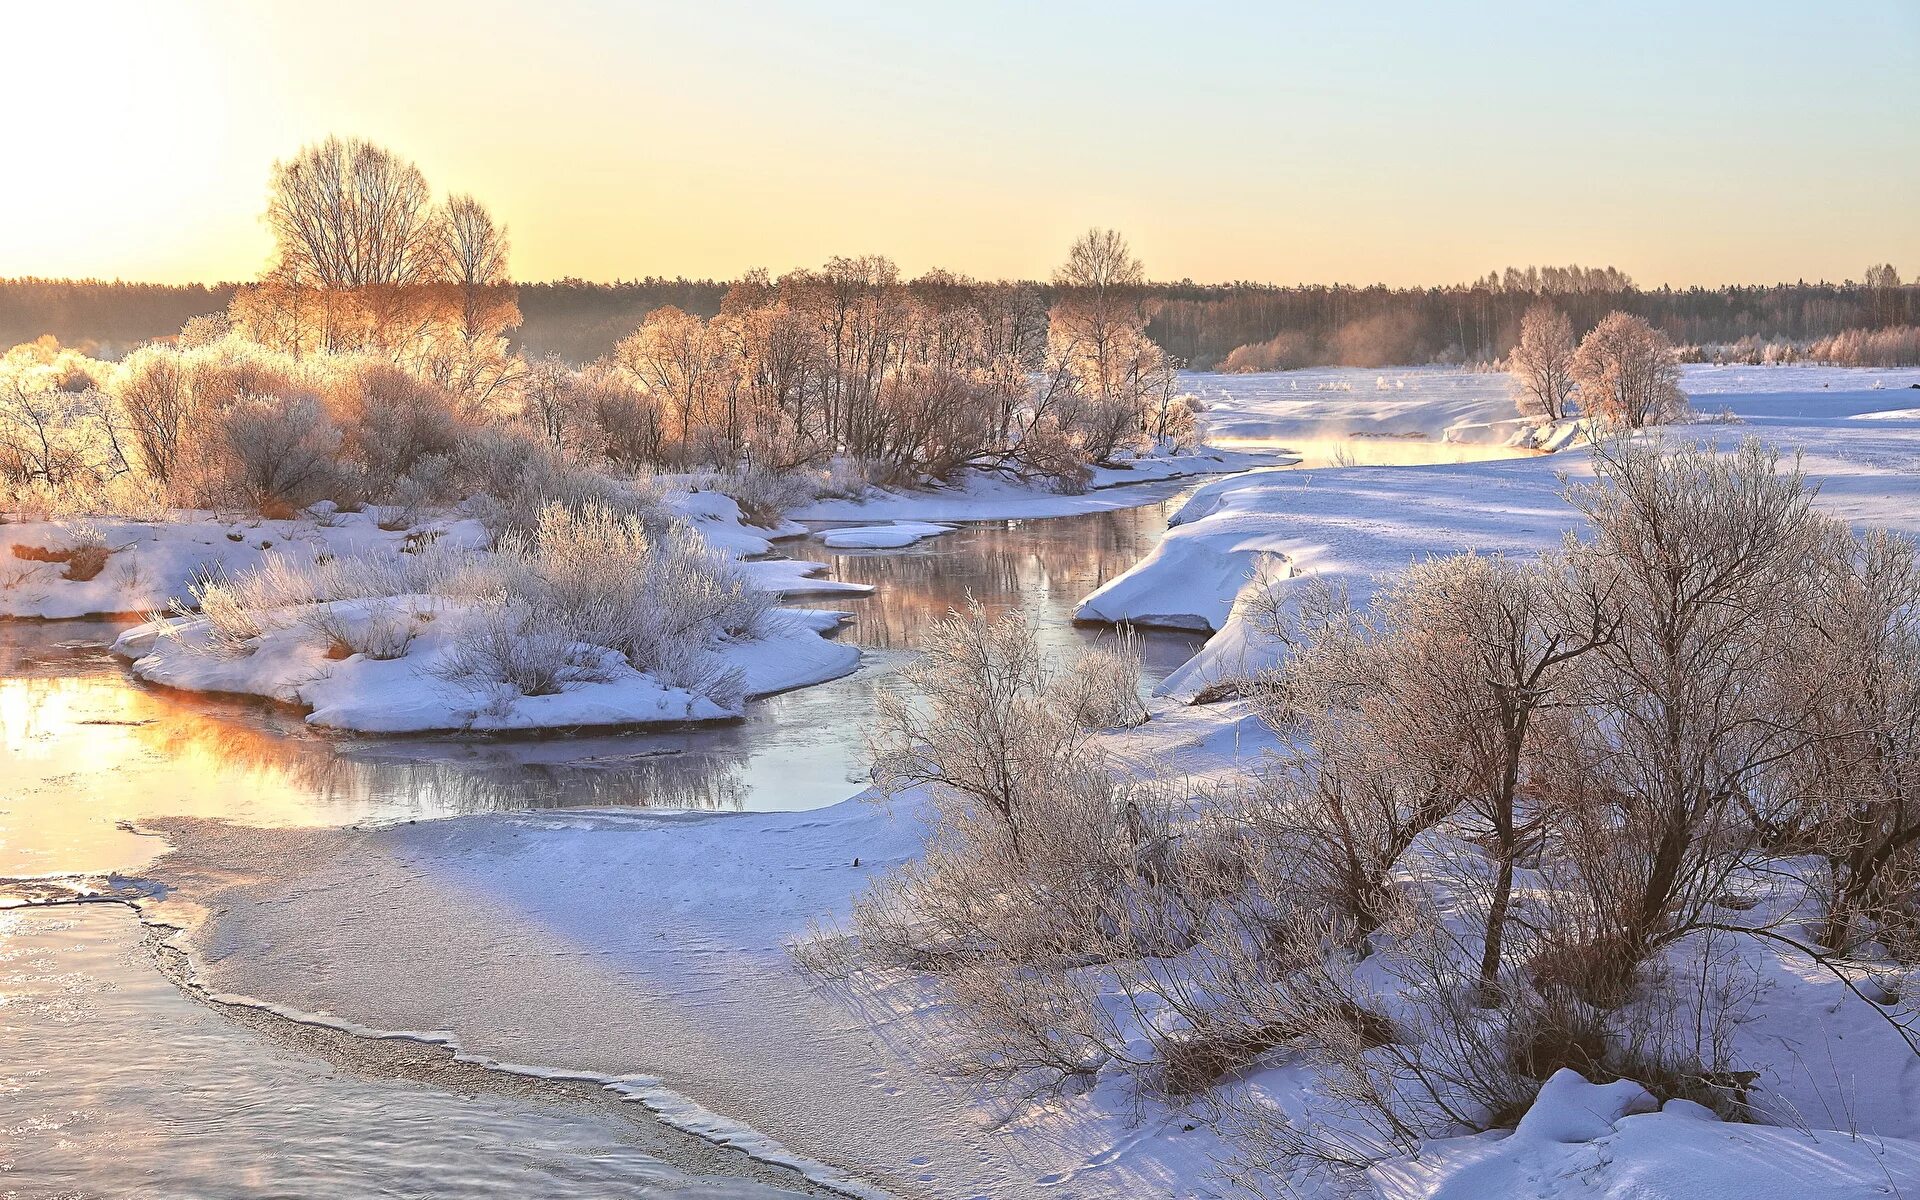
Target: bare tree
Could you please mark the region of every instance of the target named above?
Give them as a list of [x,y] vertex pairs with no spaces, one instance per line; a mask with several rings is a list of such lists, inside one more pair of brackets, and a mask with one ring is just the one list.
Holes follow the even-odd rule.
[[1904,321],[1906,308],[1900,274],[1890,262],[1869,266],[1864,275],[1864,286],[1871,291],[1873,319],[1879,326],[1892,326]]
[[1141,333],[1146,325],[1144,268],[1119,231],[1092,229],[1072,243],[1065,263],[1055,272],[1054,283],[1061,293],[1051,312],[1049,339],[1056,353],[1082,362],[1081,373],[1097,395],[1108,395],[1119,385],[1119,364],[1127,335]]
[[1886,940],[1908,936],[1917,916],[1911,903],[1917,881],[1915,851],[1920,842],[1920,559],[1912,542],[1880,531],[1858,536],[1835,529],[1825,551],[1809,560],[1816,585],[1803,633],[1780,684],[1783,690],[1804,691],[1808,680],[1844,680],[1844,686],[1815,688],[1807,752],[1785,764],[1787,800],[1803,815],[1815,846],[1828,863],[1828,896],[1819,942],[1832,953],[1850,952],[1876,919]]
[[114,391],[145,470],[163,484],[172,476],[185,426],[193,414],[194,404],[190,391],[189,372],[178,353],[162,347],[144,347],[129,355],[124,362]]
[[266,222],[275,236],[278,265],[311,286],[344,290],[370,285],[408,285],[421,282],[432,264],[433,231],[426,180],[417,167],[388,150],[363,139],[331,137],[302,149],[292,160],[274,163]]
[[495,335],[517,322],[518,315],[509,286],[507,231],[477,199],[465,193],[448,197],[433,228],[433,271],[442,279],[452,284],[458,294],[460,338],[470,345]]
[[1812,492],[1797,469],[1780,472],[1777,456],[1751,440],[1730,456],[1697,449],[1674,452],[1624,439],[1595,447],[1596,483],[1571,487],[1568,497],[1595,525],[1591,542],[1569,542],[1566,605],[1573,611],[1614,613],[1612,635],[1579,661],[1580,714],[1573,720],[1557,772],[1581,785],[1583,802],[1561,806],[1575,873],[1601,923],[1590,964],[1599,976],[1580,981],[1594,994],[1617,993],[1652,952],[1699,926],[1731,874],[1752,858],[1752,793],[1760,774],[1804,751],[1810,740],[1804,716],[1828,681],[1807,680],[1794,696],[1763,686],[1786,658],[1797,616],[1810,603],[1807,563],[1829,531],[1828,521],[1811,510]]
[[1523,415],[1543,417],[1549,421],[1557,421],[1565,417],[1573,384],[1572,371],[1575,348],[1572,325],[1565,313],[1548,303],[1539,303],[1528,309],[1522,318],[1519,341],[1509,358],[1509,368],[1521,390],[1519,408]]
[[[639,330],[619,343],[613,360],[660,403],[662,410],[671,416],[670,435],[682,459],[693,453],[703,430],[713,431],[716,407],[735,392],[730,385],[734,382],[727,341],[707,321],[668,305],[649,314]],[[737,445],[737,428],[723,428],[717,431],[732,445]]]

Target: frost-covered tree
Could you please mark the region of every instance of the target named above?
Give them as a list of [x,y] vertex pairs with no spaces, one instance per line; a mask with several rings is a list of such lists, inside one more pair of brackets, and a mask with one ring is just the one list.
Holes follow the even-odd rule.
[[1572,359],[1571,371],[1582,410],[1608,424],[1632,428],[1671,421],[1686,414],[1687,400],[1679,385],[1680,369],[1677,354],[1668,337],[1637,316],[1616,310],[1603,318],[1581,342]]
[[1550,304],[1540,303],[1528,309],[1521,322],[1520,339],[1509,359],[1509,369],[1519,388],[1518,404],[1522,414],[1557,421],[1565,416],[1573,386],[1572,372],[1575,347],[1572,324],[1566,314]]

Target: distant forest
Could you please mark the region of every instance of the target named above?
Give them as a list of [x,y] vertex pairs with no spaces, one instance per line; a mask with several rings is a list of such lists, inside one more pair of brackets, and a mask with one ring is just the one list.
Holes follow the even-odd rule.
[[[1669,335],[1689,357],[1771,361],[1853,332],[1904,329],[1920,321],[1920,286],[1902,283],[1891,266],[1875,266],[1858,282],[1645,290],[1612,268],[1509,269],[1466,285],[1417,288],[1334,285],[1154,284],[1149,336],[1172,356],[1200,369],[1260,370],[1317,365],[1379,366],[1430,363],[1487,363],[1504,358],[1517,339],[1521,315],[1543,297],[1567,312],[1579,333],[1616,308],[1642,316]],[[146,340],[173,335],[191,317],[225,310],[236,284],[176,285],[24,278],[0,281],[0,348],[50,334],[62,343],[112,358]],[[514,335],[516,347],[531,356],[552,354],[578,365],[606,355],[652,311],[670,305],[704,318],[719,313],[727,281],[649,278],[611,283],[565,280],[517,285],[523,323]],[[1026,284],[1051,303],[1051,284]]]

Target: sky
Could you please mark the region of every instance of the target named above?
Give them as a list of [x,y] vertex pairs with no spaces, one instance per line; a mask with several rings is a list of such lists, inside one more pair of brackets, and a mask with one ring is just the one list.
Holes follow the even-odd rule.
[[1051,2],[894,3],[580,0],[7,0],[0,4],[0,107],[16,150],[0,173],[0,274],[179,281],[253,278],[271,250],[260,216],[272,163],[331,133],[370,138],[415,160],[438,192],[473,192],[510,226],[517,278],[731,277],[758,265],[778,272],[842,254],[887,253],[910,273],[937,266],[984,277],[1045,277],[1086,227],[1122,229],[1156,279],[1455,283],[1510,264],[1616,265],[1645,286],[1856,278],[1874,261],[1920,272],[1920,2],[1559,3]]

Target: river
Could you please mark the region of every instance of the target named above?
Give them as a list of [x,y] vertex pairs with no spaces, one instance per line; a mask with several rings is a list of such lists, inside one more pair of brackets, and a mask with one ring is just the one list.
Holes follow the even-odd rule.
[[[834,551],[812,537],[779,543],[782,554],[828,562],[833,577],[876,585],[875,595],[820,603],[855,614],[842,636],[864,648],[862,668],[846,679],[761,701],[736,725],[659,732],[518,740],[344,739],[312,733],[294,713],[262,704],[173,695],[136,684],[106,649],[123,624],[108,622],[0,623],[0,746],[6,755],[0,809],[0,900],[45,896],[70,880],[132,877],[166,847],[141,824],[166,815],[210,816],[245,826],[326,826],[413,821],[481,811],[566,806],[797,810],[839,802],[861,789],[871,711],[930,621],[973,598],[991,611],[1024,611],[1052,651],[1111,635],[1071,624],[1076,601],[1144,556],[1161,536],[1183,485],[1143,486],[1140,507],[1067,517],[978,523],[901,551]],[[199,999],[159,937],[120,905],[12,909],[0,919],[0,1194],[25,1196],[470,1195],[745,1197],[812,1193],[799,1177],[679,1133],[594,1087],[502,1075],[413,1044],[368,1043]],[[1196,634],[1145,633],[1145,688],[1185,660],[1204,640]]]

